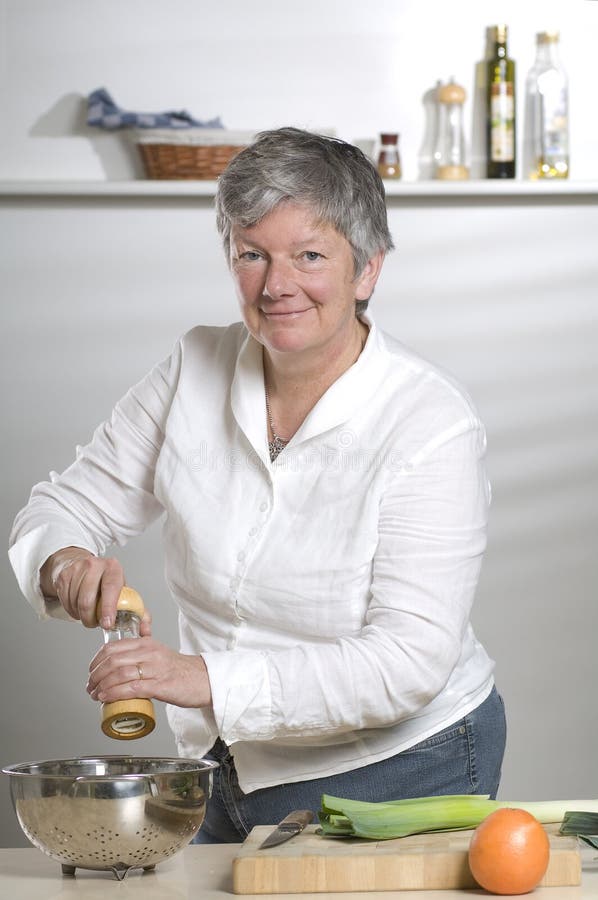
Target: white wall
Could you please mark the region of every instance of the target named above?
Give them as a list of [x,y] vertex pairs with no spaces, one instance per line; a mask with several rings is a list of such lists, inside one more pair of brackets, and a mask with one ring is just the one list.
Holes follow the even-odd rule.
[[[390,199],[390,219],[398,250],[388,260],[372,307],[381,326],[454,372],[469,388],[489,429],[488,462],[494,493],[489,545],[475,610],[476,629],[497,662],[497,679],[508,708],[509,739],[502,791],[503,797],[593,796],[598,717],[594,715],[597,556],[598,420],[598,257],[595,248],[598,219],[596,196],[550,200]],[[575,76],[573,150],[575,178],[594,178],[595,123],[588,114],[595,87],[588,79],[598,36],[598,3],[582,0],[568,4],[456,2],[451,15],[414,2],[274,3],[212,5],[173,0],[169,3],[0,0],[0,178],[125,178],[132,170],[119,138],[72,133],[70,97],[105,83],[123,105],[151,110],[185,106],[198,116],[221,115],[229,127],[261,128],[284,123],[330,127],[351,140],[394,126],[403,133],[405,169],[415,174],[422,121],[421,95],[439,77],[453,74],[467,84],[482,48],[484,26],[503,19],[511,24],[513,56],[531,59],[534,31],[554,23],[562,29],[571,77]],[[195,322],[224,323],[238,317],[214,229],[211,199],[5,199],[0,202],[0,264],[1,280],[0,375],[3,379],[0,505],[5,546],[12,518],[35,482],[64,467],[119,396]],[[0,561],[1,594],[5,607],[0,639],[0,762],[118,751],[99,731],[98,709],[83,692],[88,662],[100,643],[97,632],[57,623],[41,624],[21,599],[6,559]],[[175,644],[174,609],[164,590],[157,528],[118,554],[154,613],[156,635]],[[0,845],[23,844],[2,779],[0,783]],[[161,708],[158,729],[135,753],[175,752]]]
[[562,55],[571,81],[572,175],[579,179],[595,177],[598,143],[595,110],[595,49],[598,44],[598,7],[595,0],[501,0],[456,0],[452,3],[423,3],[419,0],[311,0],[293,4],[272,0],[208,2],[197,0],[0,0],[0,39],[3,43],[0,64],[0,178],[82,178],[127,177],[137,168],[122,139],[85,127],[83,98],[96,87],[105,86],[123,108],[152,111],[186,108],[198,119],[220,115],[226,127],[254,130],[290,124],[313,128],[334,127],[340,136],[350,140],[376,136],[383,130],[400,131],[405,178],[416,178],[425,125],[423,98],[437,80],[453,76],[467,88],[466,120],[469,138],[472,130],[475,66],[485,51],[485,27],[505,20],[510,26],[510,53],[516,61],[519,98],[523,98],[524,78],[535,57],[535,32],[552,26],[562,29]]

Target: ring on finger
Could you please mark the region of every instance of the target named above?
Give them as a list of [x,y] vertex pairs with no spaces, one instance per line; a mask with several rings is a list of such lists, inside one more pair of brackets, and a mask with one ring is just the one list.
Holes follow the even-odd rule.
[[143,680],[144,677],[143,673],[143,669],[140,663],[135,666],[137,667],[138,675],[139,680]]

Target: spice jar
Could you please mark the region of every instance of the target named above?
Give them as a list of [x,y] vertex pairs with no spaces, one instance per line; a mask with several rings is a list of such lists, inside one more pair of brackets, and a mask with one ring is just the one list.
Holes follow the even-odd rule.
[[401,164],[398,144],[399,142],[399,134],[395,133],[381,133],[380,138],[381,144],[378,159],[377,169],[382,178],[391,179],[397,179],[401,178]]

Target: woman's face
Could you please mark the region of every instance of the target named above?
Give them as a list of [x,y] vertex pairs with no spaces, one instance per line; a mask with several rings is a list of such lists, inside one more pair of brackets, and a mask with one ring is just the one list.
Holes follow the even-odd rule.
[[244,321],[250,333],[272,353],[304,352],[324,350],[339,350],[354,337],[358,324],[355,315],[355,301],[370,298],[382,263],[383,253],[379,254],[367,264],[364,271],[355,279],[352,250],[347,240],[330,225],[317,223],[309,209],[302,205],[287,202],[281,204],[254,226],[248,227],[233,226],[231,234],[231,268]]

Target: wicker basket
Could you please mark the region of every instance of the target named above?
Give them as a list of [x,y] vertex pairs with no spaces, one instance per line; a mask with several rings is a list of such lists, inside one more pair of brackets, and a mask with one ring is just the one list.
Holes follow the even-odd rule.
[[179,131],[164,129],[137,129],[134,135],[145,169],[147,177],[151,179],[181,179],[216,180],[231,159],[246,146],[250,143],[254,135],[250,132],[235,132],[224,129],[200,129],[192,128]]

